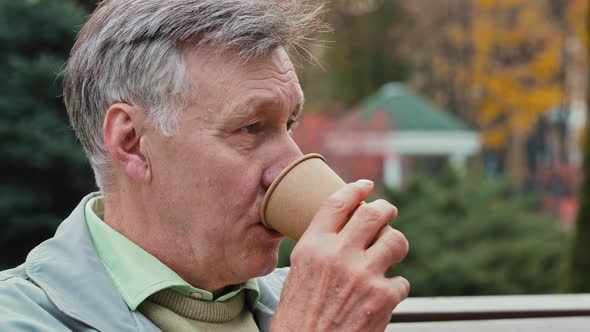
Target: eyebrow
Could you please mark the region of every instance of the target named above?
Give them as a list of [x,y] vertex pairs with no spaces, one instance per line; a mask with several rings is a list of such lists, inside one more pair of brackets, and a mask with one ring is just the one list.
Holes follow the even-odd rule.
[[[223,121],[228,120],[232,123],[238,123],[246,120],[256,115],[265,113],[269,105],[276,105],[276,101],[271,98],[261,98],[252,96],[248,98],[241,103],[231,105],[231,112],[223,117]],[[300,116],[303,111],[305,100],[304,96],[302,94],[301,97],[293,109],[290,110],[289,117],[296,119]]]

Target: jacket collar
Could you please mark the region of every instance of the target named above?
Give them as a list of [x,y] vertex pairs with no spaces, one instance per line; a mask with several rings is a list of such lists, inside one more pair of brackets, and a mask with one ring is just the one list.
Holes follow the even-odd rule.
[[[138,322],[114,286],[98,256],[91,240],[84,213],[86,203],[101,193],[93,193],[85,196],[68,218],[59,226],[54,237],[42,243],[30,252],[25,262],[25,269],[28,276],[42,289],[53,304],[66,315],[99,331],[123,331],[138,330],[138,324],[144,326],[152,324],[141,320]],[[288,268],[276,270],[267,276],[258,278],[260,297],[253,311],[254,317],[261,331],[268,331],[275,309],[279,302],[281,289],[288,272]]]
[[26,273],[47,295],[57,308],[70,317],[100,331],[117,331],[136,330],[137,326],[132,314],[113,285],[97,255],[88,231],[84,215],[84,208],[88,200],[100,194],[94,193],[85,197],[66,220],[59,226],[54,237],[42,243],[30,252],[25,263]]

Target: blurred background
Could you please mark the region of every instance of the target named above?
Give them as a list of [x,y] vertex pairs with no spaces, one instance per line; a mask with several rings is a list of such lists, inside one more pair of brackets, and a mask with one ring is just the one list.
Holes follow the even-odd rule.
[[[335,29],[326,45],[312,50],[318,64],[300,62],[298,70],[307,99],[305,114],[293,135],[304,152],[320,152],[345,180],[372,179],[379,185],[375,197],[384,197],[398,206],[400,213],[393,225],[405,233],[412,247],[406,260],[388,272],[403,275],[412,283],[412,296],[519,294],[590,292],[590,181],[590,137],[587,133],[588,27],[589,0],[331,0],[326,18]],[[30,249],[48,237],[85,194],[95,190],[93,175],[68,123],[61,97],[61,80],[57,75],[62,69],[77,32],[94,7],[95,0],[0,0],[0,183],[0,270],[20,264]],[[279,265],[288,265],[293,242],[283,241]]]

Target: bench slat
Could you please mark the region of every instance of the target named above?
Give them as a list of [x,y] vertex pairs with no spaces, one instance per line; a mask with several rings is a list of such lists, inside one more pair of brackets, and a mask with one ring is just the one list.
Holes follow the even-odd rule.
[[392,315],[391,322],[413,322],[459,320],[506,319],[542,317],[583,316],[590,316],[590,294],[559,294],[557,295],[525,295],[454,297],[408,298],[397,307]]
[[538,332],[586,332],[590,331],[590,316],[584,317],[539,318],[515,319],[488,320],[466,321],[427,322],[405,323],[399,323],[389,324],[386,331],[393,332],[471,332],[475,331],[480,332],[527,332],[531,331]]

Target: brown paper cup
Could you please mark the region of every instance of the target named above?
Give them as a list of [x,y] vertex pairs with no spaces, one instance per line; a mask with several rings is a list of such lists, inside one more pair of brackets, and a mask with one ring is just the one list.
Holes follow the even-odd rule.
[[261,220],[267,227],[277,230],[291,239],[298,240],[303,233],[326,198],[344,186],[345,182],[327,165],[324,158],[318,154],[307,154],[292,163],[284,169],[271,185],[264,198],[261,208]]

